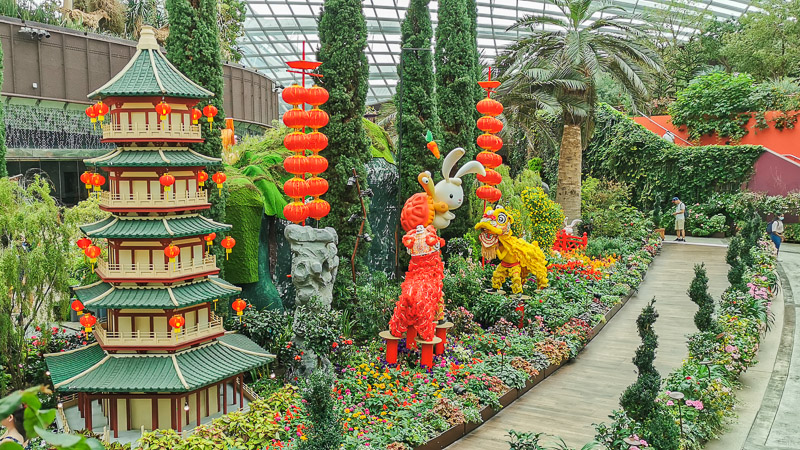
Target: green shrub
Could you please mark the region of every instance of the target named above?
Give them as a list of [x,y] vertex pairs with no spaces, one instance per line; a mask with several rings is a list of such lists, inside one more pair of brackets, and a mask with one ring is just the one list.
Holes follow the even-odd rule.
[[303,400],[303,410],[309,418],[310,427],[306,433],[308,440],[300,440],[297,450],[332,450],[339,449],[343,439],[339,422],[339,415],[333,398],[332,389],[336,378],[330,370],[316,370],[304,384],[301,391]]
[[449,308],[464,307],[470,310],[484,290],[485,269],[482,267],[480,262],[471,258],[466,258],[459,256],[454,256],[449,259],[445,267],[443,283],[443,291],[445,299]]
[[620,404],[631,418],[640,422],[644,422],[652,417],[656,405],[655,400],[659,392],[661,379],[660,375],[654,365],[655,353],[658,343],[657,336],[653,328],[658,315],[654,307],[655,298],[643,309],[637,320],[637,327],[642,343],[636,351],[633,361],[637,368],[638,374],[637,380],[625,390],[620,400]]
[[471,310],[475,316],[475,320],[485,328],[492,326],[502,318],[510,319],[511,322],[518,320],[515,310],[516,302],[507,296],[498,294],[481,292],[473,303]]
[[699,308],[694,317],[695,324],[699,331],[714,331],[713,327],[714,325],[712,314],[714,313],[715,305],[713,297],[708,292],[708,279],[706,270],[703,263],[694,267],[695,276],[690,285],[688,292],[690,298]]

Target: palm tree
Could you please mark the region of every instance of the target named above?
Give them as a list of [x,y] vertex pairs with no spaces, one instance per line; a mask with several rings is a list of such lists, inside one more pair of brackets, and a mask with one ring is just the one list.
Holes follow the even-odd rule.
[[[602,73],[607,74],[627,91],[636,102],[648,97],[648,71],[661,72],[661,65],[657,55],[647,44],[647,27],[624,8],[605,1],[579,0],[547,0],[561,10],[561,17],[545,16],[525,16],[509,28],[528,31],[526,35],[510,46],[498,60],[508,78],[523,81],[526,76],[537,83],[530,88],[544,90],[550,97],[543,94],[529,95],[527,108],[538,108],[537,102],[560,110],[564,123],[560,152],[556,201],[561,204],[569,218],[580,218],[580,206],[582,151],[592,135],[597,80]],[[554,99],[559,105],[552,104]]]

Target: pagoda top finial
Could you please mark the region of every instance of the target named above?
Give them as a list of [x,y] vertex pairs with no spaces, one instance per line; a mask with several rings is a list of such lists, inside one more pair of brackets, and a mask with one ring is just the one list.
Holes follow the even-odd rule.
[[141,28],[139,41],[137,47],[138,50],[159,50],[159,45],[156,39],[154,27],[146,25]]

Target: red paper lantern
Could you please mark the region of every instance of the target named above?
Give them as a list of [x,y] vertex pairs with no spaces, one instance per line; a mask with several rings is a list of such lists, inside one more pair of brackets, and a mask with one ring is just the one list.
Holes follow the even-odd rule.
[[71,302],[71,309],[75,311],[76,312],[79,317],[83,314],[84,306],[80,300],[76,299]]
[[204,237],[204,238],[209,248],[212,246],[213,242],[216,237],[216,233],[214,232],[213,232],[205,236]]
[[180,253],[180,248],[174,245],[175,244],[171,244],[164,248],[164,254],[169,258],[169,262],[173,262],[174,264],[175,259]]
[[306,95],[305,102],[313,106],[318,106],[324,104],[329,98],[329,94],[327,90],[317,85],[313,85],[310,89],[307,90]]
[[483,176],[479,174],[477,176],[478,181],[490,185],[495,185],[499,184],[502,180],[502,176],[496,171],[492,169],[486,169],[486,174],[487,175]]
[[174,315],[170,318],[169,323],[169,324],[173,329],[174,333],[180,333],[181,329],[185,324],[185,320],[183,316],[179,315]]
[[500,200],[502,196],[502,192],[498,189],[492,186],[485,185],[480,187],[476,190],[476,194],[479,198],[488,202],[494,203]]
[[284,89],[283,90],[281,96],[283,101],[294,106],[304,103],[307,92],[307,89],[297,84],[294,84]]
[[314,197],[318,197],[326,193],[329,187],[329,183],[324,179],[316,176],[306,180],[307,186],[307,190],[306,194]]
[[203,108],[203,115],[207,117],[207,121],[209,122],[209,128],[211,129],[213,121],[214,116],[218,113],[218,109],[214,106],[212,105],[208,105]]
[[97,113],[97,117],[101,124],[104,120],[105,115],[107,115],[109,111],[109,107],[101,101],[96,104],[95,105],[95,109]]
[[308,216],[309,211],[305,204],[301,202],[291,202],[284,207],[283,212],[286,219],[290,221],[298,224],[304,221]]
[[85,327],[86,334],[92,332],[92,327],[96,324],[97,320],[91,313],[87,313],[80,318],[80,324]]
[[316,130],[325,126],[329,123],[329,117],[327,113],[319,108],[315,107],[307,113],[307,125],[312,129]]
[[487,133],[495,134],[500,132],[503,128],[503,123],[498,119],[494,117],[488,116],[483,116],[477,120],[477,125],[478,129]]
[[319,155],[313,155],[308,157],[307,156],[306,168],[307,172],[312,174],[317,175],[325,171],[328,167],[328,163],[327,159]]
[[197,173],[197,178],[198,186],[203,187],[205,182],[209,179],[209,176],[205,171],[201,170]]
[[238,316],[242,315],[244,310],[247,306],[247,303],[240,298],[238,298],[233,302],[231,306],[234,311],[236,311]]
[[175,183],[175,177],[168,173],[163,174],[159,179],[160,184],[162,185],[165,192],[170,190],[171,186]]
[[284,160],[284,168],[288,173],[296,175],[301,175],[305,174],[308,168],[308,158],[301,155],[296,154],[289,157]]
[[101,250],[98,246],[92,245],[91,245],[84,249],[84,254],[89,258],[91,263],[95,263],[97,259],[100,255],[101,254]]
[[90,118],[92,123],[96,123],[97,122],[98,112],[96,106],[97,105],[89,105],[85,110],[85,114]]
[[482,151],[476,156],[476,160],[483,165],[486,169],[492,169],[497,167],[502,164],[502,157],[496,153],[488,151]]
[[329,213],[331,208],[330,204],[326,201],[321,199],[316,199],[306,204],[308,211],[308,216],[317,220],[318,220],[324,217]]
[[196,108],[192,108],[190,113],[191,115],[192,124],[197,125],[199,120],[202,116],[202,112],[198,109]]
[[222,172],[217,172],[212,176],[212,180],[216,185],[219,191],[220,196],[223,185],[227,178],[225,174]]
[[306,149],[307,145],[307,135],[301,132],[296,131],[288,134],[284,139],[284,146],[289,150],[295,152],[299,152]]
[[171,111],[171,107],[165,102],[163,101],[156,105],[155,109],[158,114],[159,114],[161,122],[162,121],[164,121],[170,113]]
[[478,146],[485,150],[489,150],[495,152],[501,149],[503,144],[502,139],[498,136],[491,134],[485,133],[478,136],[477,141]]
[[80,180],[85,186],[87,190],[91,190],[92,189],[91,178],[93,174],[93,173],[87,170],[80,176]]
[[228,260],[228,257],[236,243],[235,239],[230,236],[226,236],[221,242],[222,247],[226,249],[226,260]]
[[80,239],[76,241],[76,243],[79,248],[83,250],[84,250],[92,244],[91,240],[85,237]]
[[303,110],[298,108],[294,108],[284,113],[283,117],[283,121],[286,126],[293,129],[300,129],[305,127],[307,123],[308,117],[307,112]]
[[306,135],[307,143],[307,148],[313,152],[316,153],[326,148],[328,144],[328,139],[326,135],[318,131],[314,131]]
[[487,97],[477,103],[476,108],[481,115],[490,116],[496,116],[502,114],[503,110],[503,105],[499,102],[489,97]]
[[102,186],[104,185],[106,180],[104,176],[97,173],[96,173],[91,176],[91,180],[90,181],[93,186],[95,191],[100,191]]
[[292,198],[301,198],[307,196],[308,187],[308,183],[303,179],[298,177],[294,177],[284,182],[284,191],[286,195]]

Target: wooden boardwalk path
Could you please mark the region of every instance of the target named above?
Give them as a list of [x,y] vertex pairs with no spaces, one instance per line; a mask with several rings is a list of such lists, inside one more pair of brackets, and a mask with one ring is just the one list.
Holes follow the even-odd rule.
[[605,421],[612,410],[619,408],[618,399],[625,388],[635,380],[636,376],[631,359],[640,342],[636,329],[635,320],[641,310],[651,298],[656,297],[656,307],[659,317],[655,327],[659,338],[656,365],[663,377],[681,364],[687,353],[685,335],[697,331],[692,320],[697,306],[690,301],[686,292],[693,277],[693,267],[696,263],[705,262],[709,278],[710,293],[717,299],[727,286],[727,269],[724,246],[665,243],[662,253],[652,263],[638,293],[630,300],[573,361],[567,364],[477,429],[447,448],[449,450],[506,450],[508,430],[543,432],[561,437],[571,446],[578,448],[594,438],[594,423]]

